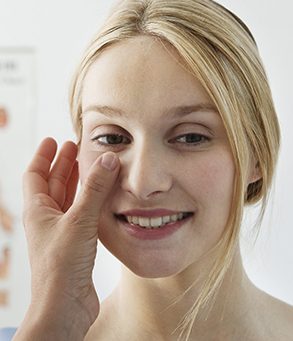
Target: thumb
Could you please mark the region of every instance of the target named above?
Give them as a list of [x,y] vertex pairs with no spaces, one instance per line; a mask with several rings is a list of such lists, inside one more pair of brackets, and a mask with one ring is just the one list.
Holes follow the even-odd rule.
[[114,152],[108,152],[103,154],[94,162],[90,168],[87,176],[82,186],[80,194],[75,202],[67,212],[68,215],[72,217],[74,221],[85,221],[95,223],[99,218],[100,214],[100,210],[117,177],[119,168],[119,158]]

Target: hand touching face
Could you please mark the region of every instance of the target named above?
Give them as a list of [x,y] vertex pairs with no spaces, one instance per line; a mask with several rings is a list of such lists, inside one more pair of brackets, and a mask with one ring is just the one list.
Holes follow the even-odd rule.
[[[74,201],[78,179],[77,154],[77,147],[74,143],[69,141],[64,144],[57,156],[57,144],[53,139],[47,138],[40,145],[24,175],[24,222],[26,235],[28,243],[32,278],[32,300],[24,325],[24,332],[26,327],[31,325],[29,321],[39,321],[39,325],[43,325],[50,330],[43,330],[43,334],[54,332],[64,334],[64,339],[83,339],[89,328],[95,320],[99,312],[99,301],[92,280],[92,273],[96,255],[99,230],[100,208],[116,180],[119,169],[119,161],[114,153],[108,153],[97,159],[88,170],[78,198]],[[22,339],[31,339],[34,337],[27,337]],[[18,333],[22,334],[22,327]]]

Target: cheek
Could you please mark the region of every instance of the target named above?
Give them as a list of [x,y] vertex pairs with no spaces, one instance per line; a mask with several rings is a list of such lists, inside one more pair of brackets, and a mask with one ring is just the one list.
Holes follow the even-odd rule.
[[231,199],[233,189],[234,177],[234,169],[233,164],[226,162],[224,164],[221,162],[216,162],[211,165],[206,172],[205,182],[206,188],[206,193],[208,197],[213,197],[215,201],[216,199],[225,201]]
[[84,145],[81,145],[80,150],[78,157],[79,169],[79,174],[81,183],[83,183],[83,182],[85,179],[91,166],[102,153],[99,153],[91,151],[86,150],[83,146]]
[[191,162],[181,177],[185,182],[185,187],[190,189],[189,192],[196,200],[203,201],[210,205],[219,201],[223,203],[228,202],[230,203],[233,191],[234,177],[234,165],[230,155],[225,153],[218,153],[201,158],[200,162],[193,163]]

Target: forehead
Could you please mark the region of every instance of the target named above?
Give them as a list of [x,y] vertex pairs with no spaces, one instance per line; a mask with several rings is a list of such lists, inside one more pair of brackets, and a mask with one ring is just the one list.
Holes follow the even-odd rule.
[[137,106],[141,108],[154,109],[158,105],[166,107],[168,106],[183,105],[190,103],[212,103],[207,93],[198,80],[186,68],[174,48],[167,43],[163,43],[156,38],[148,36],[137,36],[137,37],[122,41],[109,47],[101,53],[89,69],[84,81],[82,96],[82,101],[83,107],[98,103],[102,105],[115,105],[127,109],[131,106],[137,111]]

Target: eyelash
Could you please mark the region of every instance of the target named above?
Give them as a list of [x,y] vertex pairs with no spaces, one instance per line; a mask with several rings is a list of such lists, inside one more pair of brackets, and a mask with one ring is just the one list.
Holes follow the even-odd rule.
[[[189,147],[190,146],[195,146],[200,145],[211,140],[210,138],[202,134],[194,133],[186,133],[188,134],[184,134],[179,136],[178,137],[174,139],[177,140],[184,137],[191,136],[197,136],[195,137],[200,138],[200,141],[190,143],[186,142],[187,143],[182,142],[185,144]],[[180,141],[179,143],[181,143]]]
[[[211,140],[210,138],[204,135],[196,133],[189,133],[178,136],[174,139],[175,141],[184,137],[191,136],[196,136],[198,140],[200,137],[200,141],[190,143],[186,142],[177,142],[180,144],[185,144],[188,148],[198,146]],[[103,134],[105,135],[100,135],[93,138],[92,141],[97,142],[97,144],[102,146],[114,148],[118,147],[123,142],[110,144],[112,143],[106,143],[98,141],[98,139],[103,138],[108,138],[109,136],[113,137],[113,136],[122,138],[122,139],[126,137],[120,134]],[[125,144],[130,144],[130,142],[126,142]]]

